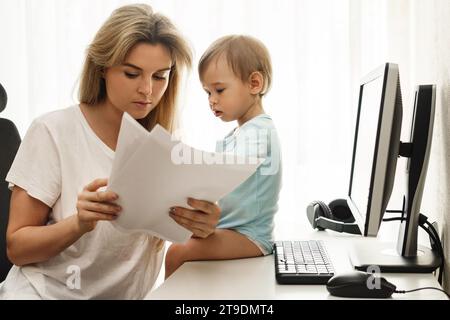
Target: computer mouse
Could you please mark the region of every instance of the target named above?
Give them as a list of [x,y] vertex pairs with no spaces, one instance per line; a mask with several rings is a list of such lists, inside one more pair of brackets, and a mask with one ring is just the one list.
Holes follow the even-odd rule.
[[396,289],[395,285],[389,282],[384,277],[378,277],[373,274],[357,271],[343,274],[338,274],[329,279],[326,286],[330,294],[334,296],[360,298],[389,298]]

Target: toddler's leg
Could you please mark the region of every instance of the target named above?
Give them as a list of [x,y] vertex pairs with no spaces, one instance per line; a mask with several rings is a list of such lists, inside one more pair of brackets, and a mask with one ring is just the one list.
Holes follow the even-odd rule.
[[192,238],[183,244],[172,244],[167,251],[165,261],[165,277],[166,279],[179,267],[186,261],[207,260],[216,260],[242,258],[260,256],[263,254],[256,245],[245,236],[235,231],[226,229],[217,229],[214,234],[205,239],[199,238]]

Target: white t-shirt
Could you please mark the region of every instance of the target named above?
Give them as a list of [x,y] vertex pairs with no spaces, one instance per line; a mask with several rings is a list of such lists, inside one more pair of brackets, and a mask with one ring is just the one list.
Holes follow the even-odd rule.
[[[159,273],[163,258],[163,250],[157,250],[157,239],[144,233],[124,233],[115,228],[111,222],[99,221],[95,229],[83,235],[79,240],[56,256],[44,262],[19,267],[13,266],[6,279],[0,286],[0,299],[9,299],[32,298],[53,299],[139,299],[144,297],[151,289]],[[11,186],[16,185],[26,190],[29,195],[43,202],[51,208],[49,224],[57,222],[76,213],[77,196],[84,186],[96,179],[109,177],[115,152],[101,141],[88,124],[78,105],[71,107],[46,114],[34,120],[24,138],[6,179]],[[21,214],[34,214],[31,212],[24,212]]]

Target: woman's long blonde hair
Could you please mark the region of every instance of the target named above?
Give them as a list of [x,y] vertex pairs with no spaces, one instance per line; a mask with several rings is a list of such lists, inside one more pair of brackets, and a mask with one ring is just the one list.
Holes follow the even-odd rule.
[[169,19],[161,14],[155,13],[149,5],[143,4],[136,4],[121,7],[115,10],[99,30],[88,48],[80,82],[79,98],[80,102],[90,105],[95,105],[104,101],[106,97],[106,87],[103,75],[105,69],[123,63],[129,51],[138,43],[162,44],[170,51],[172,62],[172,68],[170,73],[168,86],[158,105],[145,118],[138,120],[147,130],[151,130],[157,123],[168,130],[173,132],[176,112],[176,102],[181,79],[181,72],[184,67],[190,68],[192,63],[192,53],[189,46]]

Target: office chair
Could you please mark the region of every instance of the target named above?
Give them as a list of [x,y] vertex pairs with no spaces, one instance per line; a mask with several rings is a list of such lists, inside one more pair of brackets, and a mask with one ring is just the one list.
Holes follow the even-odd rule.
[[[0,117],[0,283],[4,280],[12,265],[10,261],[8,260],[6,252],[6,231],[8,223],[10,198],[11,194],[10,190],[8,188],[8,184],[5,180],[7,174],[18,150],[21,140],[19,133],[14,123],[9,120]],[[0,83],[0,113],[5,109],[7,101],[6,91]]]

